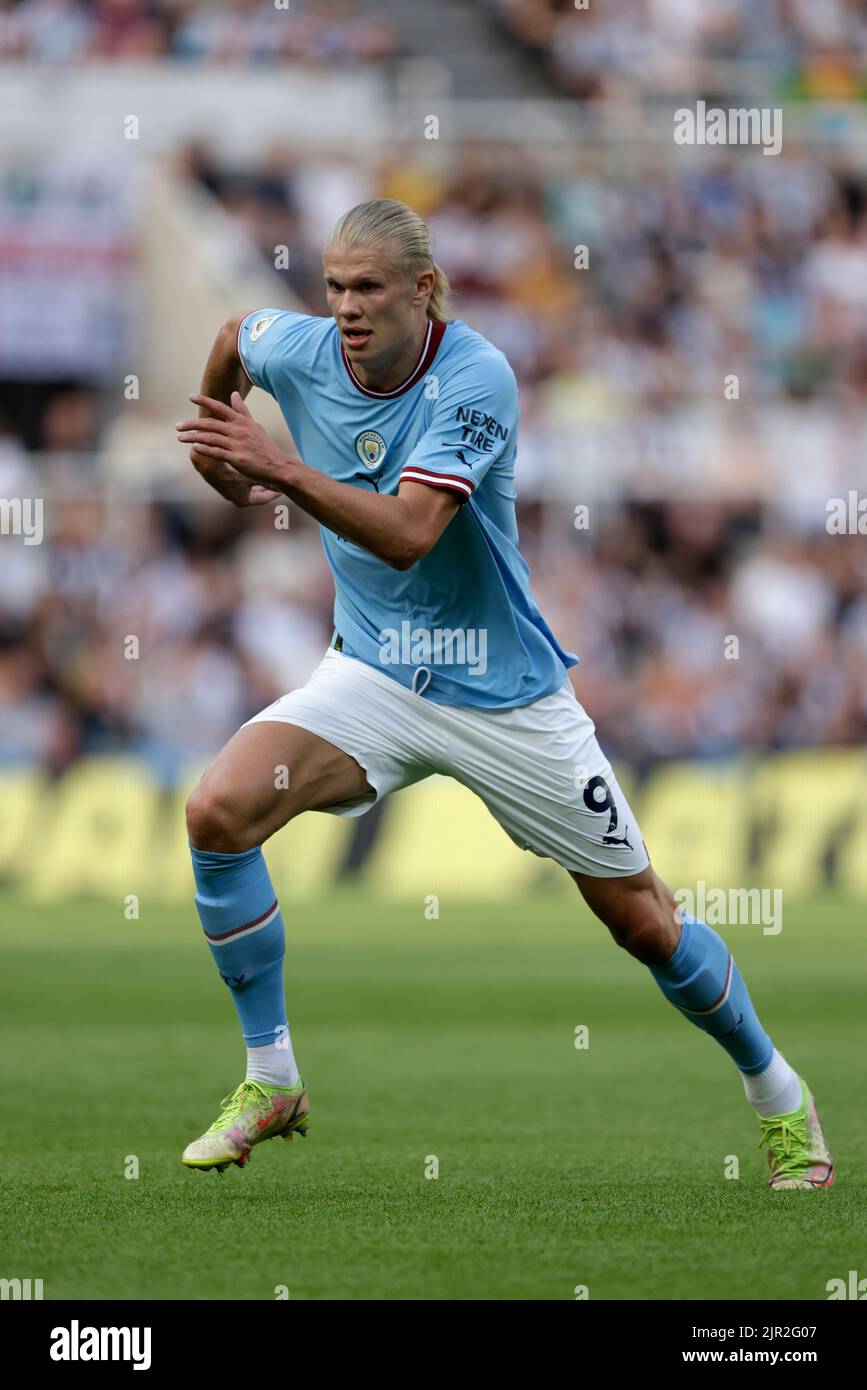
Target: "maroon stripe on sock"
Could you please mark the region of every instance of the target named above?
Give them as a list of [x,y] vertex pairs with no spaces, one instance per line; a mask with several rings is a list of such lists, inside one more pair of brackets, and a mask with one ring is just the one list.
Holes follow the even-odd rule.
[[725,997],[730,988],[733,964],[733,958],[729,952],[726,979],[724,987],[717,999],[707,1008],[699,1010],[688,1010],[686,1011],[696,1016],[700,1016],[708,1014],[718,1008]]
[[221,934],[215,935],[205,932],[209,940],[216,942],[222,942],[240,933],[258,925],[268,917],[278,907],[278,901],[275,899],[271,906],[263,913],[259,917],[229,931]]

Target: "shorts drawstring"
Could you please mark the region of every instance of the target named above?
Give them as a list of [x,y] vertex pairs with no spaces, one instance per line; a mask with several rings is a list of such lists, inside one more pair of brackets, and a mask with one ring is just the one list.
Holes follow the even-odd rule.
[[[430,684],[432,679],[432,673],[430,669],[425,666],[419,666],[414,670],[411,686],[412,693],[421,697],[424,693]],[[336,632],[332,644],[333,649],[339,652],[343,650],[343,636]],[[419,689],[419,676],[423,674],[427,677],[424,683]]]
[[[432,679],[432,673],[429,668],[420,665],[414,672],[412,683],[412,693],[421,696],[428,687]],[[423,687],[419,690],[417,687],[418,678],[421,673],[425,673],[427,677]]]

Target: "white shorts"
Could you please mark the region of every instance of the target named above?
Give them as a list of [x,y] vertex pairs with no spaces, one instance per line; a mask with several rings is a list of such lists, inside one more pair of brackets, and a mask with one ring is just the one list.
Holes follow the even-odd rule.
[[374,792],[326,809],[337,815],[360,815],[388,794],[436,773],[450,776],[476,793],[515,843],[570,870],[597,877],[625,876],[641,872],[649,862],[637,822],[595,737],[595,725],[578,702],[568,677],[557,692],[524,707],[496,710],[438,705],[423,699],[377,669],[330,648],[306,685],[286,694],[247,722],[276,721],[299,725],[337,747],[360,763]]

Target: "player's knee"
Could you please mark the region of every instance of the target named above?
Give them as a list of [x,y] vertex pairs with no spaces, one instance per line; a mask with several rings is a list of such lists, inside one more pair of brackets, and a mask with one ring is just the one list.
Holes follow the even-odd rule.
[[653,913],[638,910],[632,912],[627,920],[621,924],[619,932],[612,930],[615,941],[632,956],[644,964],[661,964],[670,957],[673,948],[669,950],[667,938],[660,930],[660,924]]
[[680,929],[676,916],[676,905],[668,890],[661,880],[657,879],[643,891],[629,896],[624,903],[624,909],[616,926],[611,928],[612,934],[619,945],[640,962],[649,965],[661,965],[671,957],[679,941]]
[[667,885],[649,868],[638,880],[606,880],[582,885],[585,897],[596,914],[608,928],[616,944],[641,962],[647,964],[661,964],[670,958],[677,946],[680,930],[676,915],[676,905]]
[[201,782],[189,797],[186,806],[186,824],[190,841],[196,848],[217,853],[234,853],[250,847],[243,843],[243,828],[239,823],[237,808],[216,788]]

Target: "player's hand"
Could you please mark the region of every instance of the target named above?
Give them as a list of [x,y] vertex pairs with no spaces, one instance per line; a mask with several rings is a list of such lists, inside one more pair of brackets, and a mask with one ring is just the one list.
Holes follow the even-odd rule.
[[229,405],[197,393],[189,398],[193,403],[209,411],[209,416],[179,423],[177,427],[179,442],[192,445],[195,465],[199,467],[197,459],[213,460],[224,468],[219,477],[223,483],[232,483],[232,474],[240,481],[246,480],[255,485],[255,493],[268,492],[270,497],[257,497],[258,501],[281,495],[280,483],[285,475],[287,459],[260,424],[252,417],[239,392],[234,391]]
[[261,505],[274,500],[282,495],[278,492],[253,483],[226,464],[212,458],[200,457],[196,449],[191,449],[190,458],[193,465],[206,482],[235,506],[243,508]]

